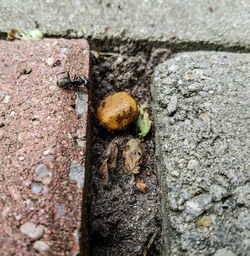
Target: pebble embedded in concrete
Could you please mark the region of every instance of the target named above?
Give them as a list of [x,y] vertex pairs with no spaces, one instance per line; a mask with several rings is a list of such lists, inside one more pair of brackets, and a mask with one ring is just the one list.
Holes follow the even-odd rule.
[[178,105],[178,97],[176,95],[172,95],[174,96],[171,96],[170,101],[168,105],[168,109],[169,115],[173,115],[176,111],[178,106],[177,103]]
[[22,233],[26,235],[33,240],[36,240],[42,237],[44,232],[45,227],[42,225],[36,225],[35,223],[31,222],[27,222],[22,225],[21,224],[20,230]]
[[42,184],[40,183],[32,183],[31,186],[31,191],[35,194],[39,194],[42,190]]
[[236,201],[239,206],[244,206],[248,208],[250,207],[250,183],[248,183],[235,189],[234,193],[236,197]]
[[191,159],[188,163],[187,168],[190,170],[196,169],[199,165],[199,162],[197,160],[193,159]]
[[49,171],[48,167],[46,165],[42,164],[41,164],[39,165],[38,165],[35,171],[35,172],[37,176],[38,180],[40,180],[47,175],[48,175]]
[[86,115],[88,108],[88,94],[80,92],[79,91],[76,95],[76,108],[79,120],[85,113]]
[[77,185],[79,189],[83,188],[84,184],[85,170],[85,169],[79,162],[75,161],[73,161],[70,167],[70,174],[69,172],[70,179],[71,179],[77,182]]
[[215,184],[211,186],[210,190],[210,194],[211,194],[214,201],[219,201],[228,196],[228,193],[226,189],[221,186],[220,186],[216,184]]
[[78,147],[85,148],[86,145],[86,141],[80,139],[76,139],[77,145]]
[[48,251],[50,248],[48,244],[43,241],[39,241],[41,240],[37,241],[33,244],[33,248],[39,252],[42,252],[40,253]]
[[212,197],[208,194],[201,194],[190,200],[186,203],[186,212],[192,216],[195,217],[199,216],[200,214],[209,208],[209,204],[211,203],[212,199]]
[[235,256],[235,255],[232,251],[225,248],[224,248],[217,250],[214,255],[215,256]]
[[77,138],[80,139],[84,137],[84,134],[83,133],[79,128],[76,132]]

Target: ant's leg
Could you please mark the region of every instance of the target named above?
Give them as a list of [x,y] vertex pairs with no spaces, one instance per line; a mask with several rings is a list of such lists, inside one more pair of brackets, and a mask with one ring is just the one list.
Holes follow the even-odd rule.
[[84,84],[87,89],[89,89],[90,85],[90,83],[87,77],[84,75],[84,79],[83,77]]
[[57,75],[65,73],[68,73],[68,71],[64,71],[59,73],[55,74]]
[[69,71],[67,71],[67,74],[70,81],[71,81]]

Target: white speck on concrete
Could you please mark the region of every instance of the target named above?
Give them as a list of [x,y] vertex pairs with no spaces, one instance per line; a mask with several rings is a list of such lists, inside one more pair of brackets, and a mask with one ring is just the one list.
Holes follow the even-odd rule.
[[174,72],[178,70],[179,66],[174,64],[169,67],[169,71],[170,71]]
[[44,150],[43,155],[45,155],[45,156],[51,153],[51,150],[49,149],[45,151]]
[[8,103],[10,99],[10,96],[9,95],[5,95],[4,98],[3,102],[6,103]]
[[84,148],[86,144],[86,141],[80,139],[76,139],[77,145],[79,147]]
[[25,158],[22,156],[20,156],[19,159],[19,161],[23,161]]
[[47,65],[51,67],[52,67],[55,61],[55,59],[53,58],[48,58],[46,61]]

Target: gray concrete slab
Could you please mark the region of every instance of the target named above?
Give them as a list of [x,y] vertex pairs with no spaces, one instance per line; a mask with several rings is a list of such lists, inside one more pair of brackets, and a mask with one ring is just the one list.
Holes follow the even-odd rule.
[[67,35],[76,37],[111,38],[142,40],[165,42],[168,44],[188,44],[191,49],[193,44],[200,49],[214,45],[226,47],[236,47],[250,48],[250,35],[249,31],[250,23],[250,4],[249,0],[236,1],[232,0],[227,1],[221,0],[200,1],[190,0],[142,0],[114,1],[106,0],[86,1],[82,0],[70,1],[65,0],[59,1],[45,1],[41,0],[37,1],[29,0],[24,1],[16,0],[2,0],[0,3],[0,32],[7,32],[12,28],[16,28],[22,31],[26,31],[33,28],[38,25],[43,32],[49,35],[57,36]]
[[238,54],[218,52],[190,52],[178,54],[157,67],[155,71],[151,89],[153,93],[157,146],[158,169],[161,175],[161,181],[163,193],[163,219],[164,255],[227,255],[249,255],[250,249],[250,140],[250,54]]

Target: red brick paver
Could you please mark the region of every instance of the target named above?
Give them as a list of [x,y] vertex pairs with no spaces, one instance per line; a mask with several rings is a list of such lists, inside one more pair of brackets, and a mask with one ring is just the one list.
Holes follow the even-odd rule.
[[[75,108],[75,91],[61,89],[55,84],[58,78],[67,74],[59,74],[64,71],[69,71],[72,76],[89,76],[89,44],[84,40],[45,39],[32,41],[16,41],[12,42],[0,41],[0,156],[0,255],[74,255],[79,251],[78,238],[81,225],[82,193],[82,183],[85,161],[87,112],[79,120]],[[86,93],[86,89],[81,89]]]

